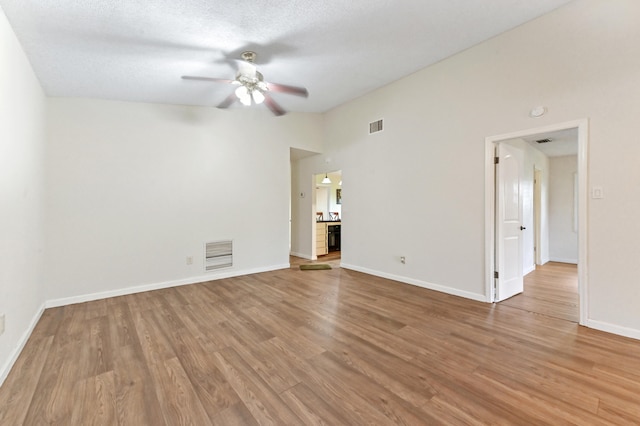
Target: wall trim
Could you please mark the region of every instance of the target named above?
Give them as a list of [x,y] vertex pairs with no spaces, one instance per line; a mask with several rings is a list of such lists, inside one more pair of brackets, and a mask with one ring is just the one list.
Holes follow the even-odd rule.
[[564,263],[575,264],[577,265],[578,263],[578,259],[571,259],[552,257],[552,255],[549,259],[549,261],[554,262]]
[[0,370],[0,387],[4,383],[27,342],[45,310],[45,303],[42,303],[40,307],[32,319],[29,325],[20,338],[15,348],[5,363]]
[[202,275],[183,279],[161,282],[160,283],[146,284],[101,292],[49,300],[45,302],[46,308],[50,308],[63,306],[114,297],[149,291],[167,288],[193,284],[258,273],[290,268],[290,263],[285,264],[275,265],[266,267],[247,269],[243,270],[223,271],[213,274]]
[[[198,276],[184,279],[144,285],[109,291],[49,300],[42,304],[36,313],[8,359],[0,370],[0,387],[4,383],[41,317],[45,309],[107,298],[172,287],[192,284],[258,273],[290,268],[290,264],[281,264],[267,267]],[[464,291],[450,287],[387,273],[353,265],[341,263],[342,268],[396,281],[464,298],[482,302],[487,302],[485,295]],[[584,325],[597,330],[635,339],[640,340],[640,330],[629,328],[595,320],[588,319]]]
[[290,252],[290,255],[293,256],[303,258],[309,260],[315,260],[312,255],[296,252]]
[[204,282],[277,270],[286,269],[290,268],[290,263],[285,264],[275,265],[267,267],[230,271],[204,275],[182,279],[142,285],[107,291],[76,296],[54,299],[45,301],[34,316],[29,326],[25,331],[18,342],[18,344],[0,370],[0,387],[4,383],[41,317],[45,309],[58,307],[136,293]]
[[535,263],[534,265],[532,265],[523,270],[523,276],[525,276],[530,273],[534,271],[535,271],[536,267]]
[[387,273],[349,264],[341,263],[341,268],[352,270],[359,272],[408,284],[452,295],[486,303],[487,301],[484,294],[469,292],[442,285],[427,282],[407,277]]
[[640,330],[621,326],[600,321],[588,319],[585,325],[590,328],[605,332],[614,334],[638,340],[640,340]]

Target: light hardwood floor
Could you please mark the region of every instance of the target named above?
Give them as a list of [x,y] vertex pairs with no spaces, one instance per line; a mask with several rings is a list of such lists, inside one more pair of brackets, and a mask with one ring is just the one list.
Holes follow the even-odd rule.
[[493,305],[471,301],[343,269],[308,271],[289,269],[155,291],[46,310],[0,392],[0,425],[28,424],[230,425],[489,424],[616,424],[640,424],[640,342],[578,326],[572,322],[499,304]]
[[339,268],[341,261],[341,251],[334,251],[322,256],[318,256],[316,260],[311,261],[300,257],[290,256],[290,264],[292,268],[298,269],[299,265],[304,264],[314,263],[318,263],[329,264],[333,268]]
[[524,292],[500,303],[502,305],[524,310],[530,312],[575,322],[579,322],[579,314],[578,305],[579,301],[578,288],[577,266],[572,264],[553,262],[549,262],[544,265],[539,266],[533,271],[524,277]]

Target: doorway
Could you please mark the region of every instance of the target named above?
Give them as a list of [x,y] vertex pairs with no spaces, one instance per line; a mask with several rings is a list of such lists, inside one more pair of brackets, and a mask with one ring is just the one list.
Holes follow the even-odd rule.
[[536,314],[578,323],[579,313],[577,265],[573,264],[550,261],[538,267],[524,277],[524,292],[509,299],[499,302],[502,305]]
[[313,193],[314,221],[312,228],[313,253],[312,258],[321,261],[326,261],[339,262],[341,258],[342,238],[342,170],[322,173],[313,176],[314,189]]
[[[541,127],[507,134],[486,137],[485,142],[485,207],[486,287],[485,292],[488,302],[497,302],[502,283],[498,269],[504,270],[505,266],[509,271],[513,272],[514,268],[507,265],[498,265],[499,261],[503,261],[499,256],[505,249],[504,244],[498,236],[499,230],[497,204],[500,195],[496,189],[497,176],[495,163],[496,149],[501,143],[516,139],[524,139],[556,132],[567,131],[573,129],[577,132],[577,157],[578,169],[577,178],[576,205],[578,248],[577,284],[578,290],[578,322],[584,325],[586,321],[587,303],[587,282],[586,278],[587,260],[586,245],[587,233],[586,222],[587,186],[587,149],[588,123],[587,119]],[[528,258],[536,263],[544,263],[544,257],[541,253],[541,242],[539,236],[541,225],[533,207],[531,211],[530,237],[536,250]],[[531,184],[531,198],[535,198],[535,186]],[[532,173],[531,182],[536,173],[534,167],[530,169]],[[525,228],[521,222],[518,227]],[[518,265],[522,271],[522,265]],[[514,258],[519,256],[510,256]]]
[[543,234],[542,225],[542,171],[534,167],[534,198],[533,202],[534,220],[533,224],[534,228],[533,230],[534,238],[534,265],[543,265],[541,248],[542,242],[542,232]]

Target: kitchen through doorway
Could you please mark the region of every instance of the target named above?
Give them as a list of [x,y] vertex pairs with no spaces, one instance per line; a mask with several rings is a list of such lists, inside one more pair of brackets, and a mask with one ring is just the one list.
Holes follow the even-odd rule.
[[315,236],[315,257],[319,260],[331,260],[335,261],[341,259],[342,241],[342,172],[340,170],[318,174],[314,176],[314,193],[315,223],[312,228]]

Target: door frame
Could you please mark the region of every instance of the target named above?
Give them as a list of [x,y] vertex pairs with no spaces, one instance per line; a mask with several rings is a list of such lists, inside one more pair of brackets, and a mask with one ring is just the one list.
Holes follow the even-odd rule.
[[587,249],[588,229],[587,224],[588,214],[587,210],[588,192],[588,134],[589,122],[587,118],[560,123],[503,134],[485,137],[485,291],[486,301],[492,304],[495,300],[494,287],[494,274],[496,239],[495,234],[495,169],[494,160],[496,143],[511,139],[520,138],[536,134],[578,128],[578,178],[579,182],[578,195],[578,279],[579,301],[579,325],[586,325],[588,312]]
[[542,215],[541,204],[541,189],[542,171],[538,169],[534,166],[534,200],[533,204],[534,208],[534,222],[533,220],[534,228],[534,271],[536,266],[542,264],[541,249],[541,219]]

